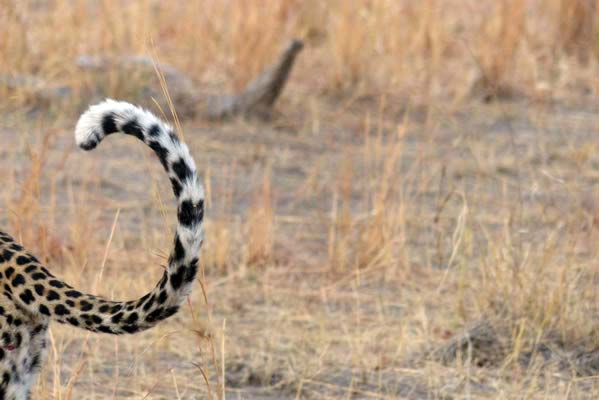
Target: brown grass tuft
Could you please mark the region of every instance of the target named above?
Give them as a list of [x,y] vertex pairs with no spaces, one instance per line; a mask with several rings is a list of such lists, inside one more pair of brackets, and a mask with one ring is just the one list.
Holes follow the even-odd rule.
[[557,28],[556,42],[561,49],[574,54],[586,60],[590,57],[596,57],[599,53],[599,3],[595,0],[553,0],[555,24]]
[[246,225],[247,234],[247,245],[244,258],[246,265],[262,265],[271,263],[273,260],[273,253],[275,233],[275,214],[273,192],[272,192],[270,172],[265,172],[261,185],[254,195],[248,213]]

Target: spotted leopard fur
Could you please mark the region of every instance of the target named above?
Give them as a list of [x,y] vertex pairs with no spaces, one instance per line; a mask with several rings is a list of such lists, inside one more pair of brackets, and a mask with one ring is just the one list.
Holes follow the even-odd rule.
[[52,320],[87,330],[112,334],[132,334],[152,327],[175,313],[190,291],[198,269],[198,254],[203,238],[204,193],[197,174],[195,164],[186,145],[179,140],[171,127],[150,113],[128,103],[107,100],[89,108],[79,119],[75,131],[76,143],[84,150],[94,149],[106,136],[118,132],[137,137],[155,152],[168,175],[178,203],[177,212],[178,224],[166,270],[154,289],[139,299],[130,301],[110,301],[97,296],[83,293],[57,278],[8,234],[0,232],[0,399],[13,400],[29,399],[31,387],[37,376],[44,357],[48,324]]

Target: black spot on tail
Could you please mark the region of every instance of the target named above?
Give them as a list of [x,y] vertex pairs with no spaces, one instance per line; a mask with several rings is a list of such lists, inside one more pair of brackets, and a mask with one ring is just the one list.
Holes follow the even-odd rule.
[[184,258],[185,256],[185,250],[182,244],[178,235],[176,235],[175,238],[175,243],[173,255],[173,261],[178,261]]
[[164,273],[159,283],[159,285],[160,289],[164,289],[168,281],[168,274]]
[[153,294],[144,305],[143,308],[144,311],[148,311],[152,306],[155,300],[155,296]]
[[166,290],[162,290],[158,298],[158,303],[163,304],[165,303],[168,297],[168,294]]
[[118,129],[115,122],[114,115],[113,113],[108,113],[103,117],[102,122],[102,128],[105,135],[108,135],[114,133],[118,131]]
[[150,322],[160,321],[165,319],[171,316],[177,312],[178,310],[178,306],[174,306],[165,309],[165,308],[160,307],[155,310],[146,317],[146,321],[152,323]]
[[63,288],[65,284],[58,280],[50,280],[49,283],[49,285],[54,287],[57,288]]
[[191,200],[185,200],[180,203],[178,214],[178,219],[180,224],[187,226],[197,223],[201,222],[203,215],[203,199],[195,206]]
[[169,317],[175,314],[178,310],[178,306],[174,306],[169,308],[168,308],[163,312],[162,317],[164,319]]
[[20,299],[27,305],[33,302],[34,300],[33,294],[32,293],[30,289],[26,289],[24,292],[19,295]]
[[40,284],[35,284],[34,287],[35,291],[39,296],[43,296],[44,292],[44,286]]
[[186,272],[184,278],[185,282],[189,283],[192,282],[197,274],[198,266],[198,259],[194,258],[191,262],[189,266],[186,270]]
[[183,182],[189,177],[193,174],[190,168],[182,158],[179,159],[179,160],[174,163],[173,162],[172,168],[175,173],[181,182]]
[[121,312],[117,314],[114,314],[110,320],[115,324],[118,324],[119,322],[123,317],[123,313]]
[[70,313],[70,311],[62,304],[57,304],[55,307],[55,313],[60,316],[67,315],[71,314]]
[[116,324],[119,323],[123,316],[124,315],[123,312],[120,312],[112,316],[111,321]]
[[122,326],[123,331],[127,333],[135,333],[139,331],[140,329],[137,325],[133,324],[129,325],[126,325]]
[[66,291],[65,294],[67,297],[76,298],[77,298],[83,295],[82,294],[76,290],[68,290],[70,291]]
[[159,142],[152,141],[149,143],[149,147],[155,152],[164,168],[167,169],[167,158],[169,153],[168,152],[167,148],[163,147]]
[[97,327],[97,330],[100,332],[107,333],[111,334],[114,333],[110,327],[103,325],[101,325]]
[[101,140],[102,136],[103,135],[99,132],[94,130],[91,134],[90,136],[85,143],[81,143],[80,146],[82,149],[87,151],[95,148]]
[[5,249],[2,254],[3,259],[6,261],[10,261],[12,258],[14,254],[12,251]]
[[80,148],[86,151],[92,150],[93,149],[97,146],[98,142],[97,140],[91,140],[84,143],[80,144]]
[[170,276],[170,280],[171,284],[174,290],[178,290],[181,286],[183,282],[183,277],[185,276],[185,272],[186,266],[182,265],[178,267],[177,271]]
[[134,312],[129,315],[125,322],[129,325],[130,325],[136,322],[139,318],[138,314],[135,312]]
[[122,128],[123,132],[130,135],[134,136],[142,140],[144,139],[143,132],[137,120],[134,118],[123,125]]
[[32,279],[37,281],[38,280],[42,280],[46,279],[47,275],[44,273],[40,272],[36,272],[31,275]]
[[82,311],[86,312],[91,310],[92,308],[93,310],[93,304],[88,302],[84,300],[83,299],[80,303],[80,305],[81,311]]
[[17,274],[13,280],[12,283],[13,286],[16,287],[20,286],[25,284],[25,280],[22,274]]
[[173,190],[174,193],[177,198],[179,197],[182,190],[182,187],[180,183],[174,178],[170,178],[171,183]]
[[29,262],[29,258],[21,255],[16,258],[16,261],[17,265],[24,265],[28,263]]
[[151,126],[148,132],[149,136],[153,137],[157,137],[160,135],[161,131],[160,126],[157,124],[155,124]]
[[118,312],[122,309],[122,305],[118,304],[117,304],[113,306],[112,306],[110,311],[112,314],[116,314]]
[[55,291],[53,290],[49,290],[47,293],[46,297],[48,301],[59,300],[60,298],[59,294]]

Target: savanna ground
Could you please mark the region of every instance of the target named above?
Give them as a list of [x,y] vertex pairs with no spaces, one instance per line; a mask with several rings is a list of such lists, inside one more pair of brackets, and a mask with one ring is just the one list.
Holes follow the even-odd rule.
[[25,244],[58,275],[82,289],[116,299],[139,297],[157,281],[169,250],[175,217],[169,184],[153,155],[131,138],[113,137],[89,155],[75,149],[72,133],[77,116],[97,94],[136,102],[145,83],[117,69],[105,72],[101,87],[73,63],[78,55],[146,54],[178,67],[202,86],[219,91],[238,90],[266,64],[289,38],[302,37],[306,43],[272,121],[241,118],[228,121],[182,120],[180,132],[194,154],[208,192],[207,240],[202,251],[203,274],[185,309],[155,329],[129,338],[95,335],[54,324],[49,355],[35,392],[35,399],[203,399],[385,398],[438,399],[590,399],[599,397],[599,325],[596,288],[599,277],[599,78],[599,5],[594,0],[408,1],[172,1],[1,1],[0,6],[0,74],[30,74],[74,88],[72,94],[53,104],[40,103],[30,91],[1,88],[0,165],[2,172],[1,225]]

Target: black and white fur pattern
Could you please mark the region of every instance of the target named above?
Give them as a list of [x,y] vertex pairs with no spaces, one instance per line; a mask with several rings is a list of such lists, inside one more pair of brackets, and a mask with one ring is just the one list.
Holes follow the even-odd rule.
[[150,328],[176,313],[180,305],[190,292],[197,274],[199,252],[203,239],[204,191],[197,174],[195,164],[186,145],[179,140],[171,127],[150,113],[129,103],[107,100],[89,108],[80,118],[76,126],[75,137],[78,145],[85,150],[93,150],[106,136],[119,132],[137,137],[155,152],[167,173],[177,200],[177,228],[166,271],[154,289],[139,299],[130,301],[110,301],[78,290],[58,279],[35,258],[6,233],[0,232],[0,399],[21,400],[29,398],[30,388],[36,378],[45,352],[48,323],[53,320],[88,330],[113,334],[134,333]]
[[[128,103],[108,100],[89,108],[79,119],[75,132],[76,143],[84,150],[92,150],[108,135],[119,132],[137,137],[152,149],[158,157],[168,175],[178,203],[177,213],[178,221],[177,230],[174,240],[174,247],[170,255],[166,272],[153,292],[149,293],[147,299],[154,297],[166,315],[155,315],[156,319],[169,316],[189,294],[197,272],[199,250],[203,240],[204,191],[196,171],[195,163],[186,145],[177,138],[172,127],[159,119],[149,112]],[[149,321],[144,316],[150,315],[147,311],[139,316],[139,321],[151,328],[154,318]],[[138,324],[138,330],[145,329],[143,325]],[[155,313],[154,307],[149,308]]]

